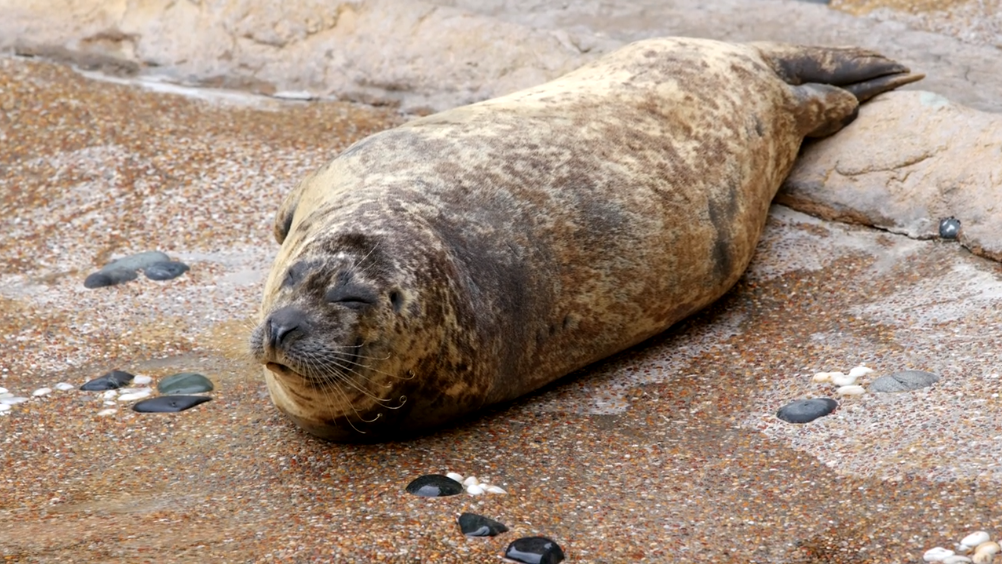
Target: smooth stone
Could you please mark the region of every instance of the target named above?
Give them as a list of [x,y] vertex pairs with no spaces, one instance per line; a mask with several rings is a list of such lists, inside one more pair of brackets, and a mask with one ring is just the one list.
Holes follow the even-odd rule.
[[81,386],[79,390],[88,391],[97,391],[114,390],[122,387],[130,383],[134,377],[132,374],[118,370],[113,370],[97,378],[90,380]]
[[0,394],[5,394],[9,392],[9,390],[5,388],[1,387],[0,388]]
[[869,387],[872,392],[883,393],[890,393],[911,391],[930,386],[935,383],[941,378],[937,375],[929,372],[914,370],[907,370],[888,375],[878,378],[871,383]]
[[935,547],[928,550],[923,554],[923,560],[927,562],[938,562],[948,557],[953,556],[956,552],[940,547]]
[[134,270],[118,269],[113,269],[107,271],[103,270],[93,273],[87,276],[84,282],[85,288],[92,289],[115,285],[137,279],[138,275]]
[[0,398],[0,404],[9,405],[16,405],[28,401],[28,397],[13,396],[9,397],[4,397]]
[[190,269],[187,265],[178,261],[166,261],[155,263],[146,267],[144,271],[145,276],[149,279],[157,281],[163,281],[172,279],[180,276]]
[[66,391],[70,390],[75,389],[75,385],[64,382],[61,382],[54,385],[54,388],[61,391]]
[[146,385],[152,383],[152,377],[144,375],[137,375],[134,379],[133,383],[137,385]]
[[100,416],[105,416],[113,414],[117,412],[117,409],[105,409],[103,410],[98,412],[97,415]]
[[963,538],[959,543],[969,548],[973,548],[982,544],[982,543],[990,541],[990,535],[984,531],[978,531]]
[[463,483],[463,476],[457,473],[453,472],[448,472],[445,477],[448,477],[454,480],[459,483]]
[[170,257],[163,253],[158,251],[148,251],[138,253],[112,261],[101,268],[99,272],[105,272],[115,270],[125,270],[133,272],[144,269],[154,264],[171,261]]
[[560,546],[554,540],[544,537],[525,537],[516,540],[509,544],[505,552],[505,557],[526,564],[556,564],[564,560],[565,556]]
[[475,476],[470,476],[461,482],[466,486],[477,485],[480,483],[477,477]]
[[838,405],[836,401],[829,398],[815,398],[804,400],[796,400],[784,406],[777,411],[776,416],[782,420],[791,423],[807,423],[824,416],[828,415],[836,409]]
[[866,389],[859,385],[843,385],[836,390],[836,393],[841,396],[858,396],[866,393]]
[[961,225],[961,222],[955,218],[950,217],[941,220],[939,224],[939,235],[944,239],[956,239],[959,233]]
[[490,485],[485,488],[486,492],[494,494],[507,494],[507,491],[500,487],[495,485]]
[[479,484],[470,484],[472,485],[466,486],[466,490],[468,494],[475,495],[480,495],[484,493],[485,489]]
[[0,412],[4,412],[8,411],[12,409],[12,406],[8,404],[0,403]]
[[125,393],[121,395],[117,398],[118,401],[123,402],[131,401],[141,399],[148,397],[152,394],[152,389],[148,388],[144,390],[138,390],[133,392]]
[[38,397],[47,395],[51,393],[53,389],[45,387],[44,387],[42,388],[36,389],[32,394],[33,396]]
[[163,379],[157,384],[157,389],[160,393],[172,395],[177,394],[193,394],[211,391],[215,388],[212,383],[207,377],[197,373],[178,373]]
[[463,491],[463,486],[449,477],[437,474],[431,474],[418,477],[406,486],[406,492],[423,497],[439,497],[457,495]]
[[495,536],[509,530],[504,524],[486,517],[472,513],[463,512],[458,519],[459,526],[464,535],[480,537],[489,536]]
[[138,402],[131,407],[135,412],[150,413],[159,413],[180,412],[203,403],[210,401],[212,397],[206,396],[178,395],[156,397]]

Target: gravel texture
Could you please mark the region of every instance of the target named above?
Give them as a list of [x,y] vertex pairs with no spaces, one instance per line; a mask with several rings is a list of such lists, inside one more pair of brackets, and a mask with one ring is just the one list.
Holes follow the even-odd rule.
[[[497,562],[509,542],[523,536],[546,536],[558,542],[571,562],[911,563],[933,546],[949,546],[976,529],[1002,534],[1002,408],[999,360],[1002,282],[1000,265],[970,255],[952,243],[913,240],[872,230],[826,222],[776,207],[749,273],[721,301],[664,334],[529,397],[408,443],[345,446],[325,443],[303,434],[274,409],[244,345],[259,303],[262,279],[278,247],[271,238],[271,214],[292,184],[353,141],[401,119],[383,110],[336,103],[267,102],[226,93],[186,96],[86,79],[61,66],[0,57],[0,385],[19,396],[64,380],[77,385],[115,368],[158,379],[183,370],[203,373],[214,381],[213,401],[181,414],[137,414],[123,407],[104,417],[100,392],[58,391],[0,413],[0,556],[11,562]],[[943,380],[918,392],[842,399],[835,413],[804,426],[776,420],[776,409],[794,399],[835,395],[833,386],[810,381],[815,371],[846,371],[862,362],[876,370],[861,382],[907,368],[935,371]],[[113,258],[157,249],[192,266],[183,277],[161,283],[141,278],[119,286],[86,290],[82,278]],[[418,475],[455,471],[504,488],[509,494],[424,499],[403,490]],[[455,519],[465,511],[492,516],[512,529],[493,538],[464,538]]]
[[952,36],[968,44],[996,47],[1002,51],[1002,0],[831,0],[831,7],[859,16],[863,16],[879,21],[898,21],[916,29]]

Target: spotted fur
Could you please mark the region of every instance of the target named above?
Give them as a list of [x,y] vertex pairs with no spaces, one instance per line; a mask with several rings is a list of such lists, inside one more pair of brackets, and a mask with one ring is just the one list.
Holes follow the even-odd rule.
[[[280,363],[291,370],[264,371],[275,404],[309,432],[336,440],[392,439],[527,393],[566,374],[647,339],[720,297],[738,280],[751,259],[774,194],[789,171],[805,136],[831,134],[853,119],[859,98],[918,79],[903,67],[867,51],[763,44],[739,45],[692,39],[659,39],[637,42],[548,84],[423,118],[362,140],[308,178],[287,197],[276,217],[275,234],[282,246],[265,287],[261,325],[252,338],[252,350],[262,362]],[[303,377],[309,357],[332,347],[358,346],[357,369],[322,382]],[[288,305],[303,311],[310,328],[284,350],[268,350],[268,316]],[[376,304],[356,312],[323,299],[346,271],[376,296]],[[285,282],[297,264],[317,264],[309,272],[294,284]]]

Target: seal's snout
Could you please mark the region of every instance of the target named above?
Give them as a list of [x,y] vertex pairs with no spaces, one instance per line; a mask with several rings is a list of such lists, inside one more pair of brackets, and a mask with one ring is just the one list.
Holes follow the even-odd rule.
[[304,334],[306,329],[306,314],[293,306],[287,306],[277,310],[267,317],[265,327],[267,332],[266,339],[273,352],[279,350],[295,338]]

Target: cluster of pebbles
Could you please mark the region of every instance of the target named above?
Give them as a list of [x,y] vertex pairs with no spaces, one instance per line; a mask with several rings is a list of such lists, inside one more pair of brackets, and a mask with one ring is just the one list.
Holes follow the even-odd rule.
[[[158,383],[156,389],[149,387],[154,379],[144,375],[135,375],[119,370],[114,370],[86,382],[79,389],[86,392],[99,392],[105,408],[97,413],[100,417],[117,413],[117,406],[124,402],[137,401],[131,408],[138,412],[179,412],[211,400],[210,396],[196,395],[214,390],[211,380],[200,374],[194,373],[180,373],[161,379]],[[0,388],[0,416],[8,413],[14,405],[30,401],[28,397],[14,395],[5,388]],[[53,388],[43,387],[33,391],[31,395],[38,398],[51,395]],[[52,387],[62,392],[73,390],[77,387],[65,382],[59,382]],[[161,396],[151,397],[155,391],[159,392]]]
[[[474,475],[466,478],[456,472],[450,472],[444,475],[438,474],[423,475],[413,480],[406,488],[406,492],[423,497],[442,497],[456,495],[464,491],[473,495],[487,493],[506,494],[505,489],[479,481]],[[504,557],[513,561],[528,564],[556,564],[566,559],[562,548],[550,538],[541,536],[518,538],[507,545]],[[509,531],[508,527],[500,522],[474,513],[464,512],[458,517],[457,522],[463,535],[474,537],[494,536]]]
[[[906,370],[879,377],[865,387],[856,381],[874,372],[871,368],[861,364],[844,373],[839,371],[833,372],[819,372],[813,375],[812,382],[825,384],[829,383],[836,386],[835,393],[840,397],[845,398],[864,395],[869,391],[879,393],[888,393],[907,392],[930,386],[939,380],[939,376],[933,373],[917,370]],[[806,423],[832,413],[839,405],[835,400],[828,398],[813,398],[794,401],[780,408],[775,415],[780,419],[790,423]]]
[[952,550],[941,547],[937,547],[927,550],[923,555],[923,561],[932,563],[955,564],[965,563],[984,564],[990,564],[995,560],[995,556],[1002,551],[1002,547],[996,542],[991,540],[989,533],[982,531],[977,531],[967,536]]

